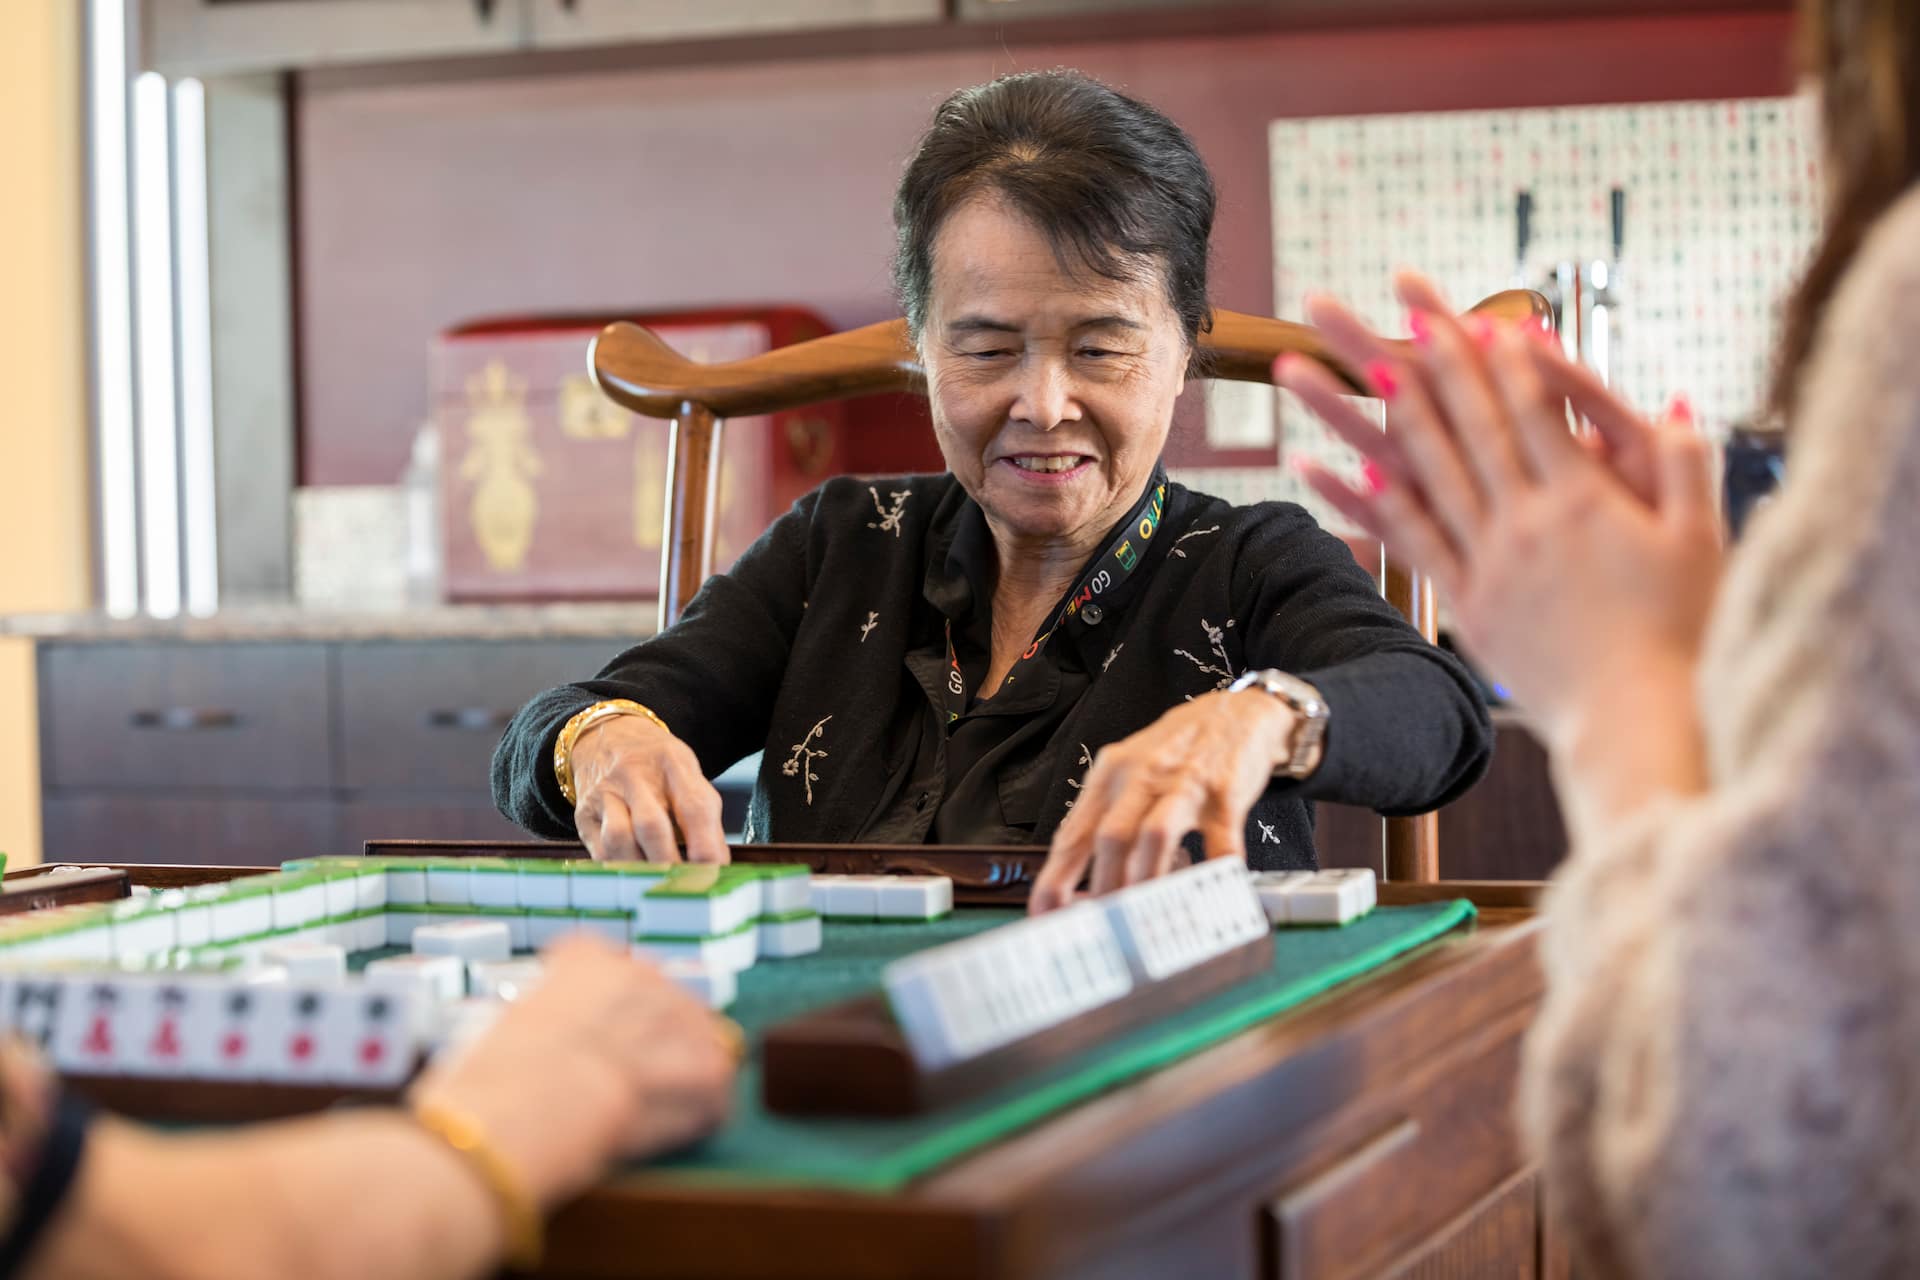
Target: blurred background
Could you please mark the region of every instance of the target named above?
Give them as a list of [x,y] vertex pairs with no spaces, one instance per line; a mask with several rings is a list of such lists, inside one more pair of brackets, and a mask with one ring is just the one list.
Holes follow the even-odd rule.
[[[0,0],[0,530],[0,844],[15,860],[259,863],[355,849],[364,838],[512,836],[486,800],[486,760],[508,714],[537,688],[585,675],[652,628],[663,510],[666,425],[616,411],[586,379],[586,341],[607,319],[643,319],[689,355],[720,360],[891,317],[889,207],[900,164],[937,103],[955,89],[1016,69],[1072,65],[1159,105],[1192,132],[1219,183],[1215,303],[1236,310],[1296,317],[1304,292],[1331,289],[1392,325],[1386,275],[1406,263],[1435,272],[1462,304],[1521,283],[1550,295],[1565,342],[1646,408],[1684,391],[1716,429],[1747,417],[1759,401],[1778,298],[1812,239],[1819,210],[1811,115],[1793,89],[1788,0],[742,0]],[[881,396],[727,426],[720,492],[722,562],[826,475],[939,468],[922,404]],[[1178,479],[1237,500],[1299,499],[1283,454],[1338,450],[1265,387],[1195,384],[1183,402],[1168,460]],[[1494,775],[1441,817],[1448,877],[1545,875],[1562,844],[1538,749],[1509,712]],[[1377,861],[1378,823],[1330,810],[1321,841],[1329,862]],[[725,785],[737,806],[750,769]]]

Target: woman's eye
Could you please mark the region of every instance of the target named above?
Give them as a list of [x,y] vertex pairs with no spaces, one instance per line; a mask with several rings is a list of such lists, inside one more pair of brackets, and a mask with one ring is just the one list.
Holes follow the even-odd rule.
[[1097,359],[1114,357],[1120,353],[1107,349],[1091,347],[1081,348],[1079,355],[1085,357]]
[[1007,357],[1013,353],[1007,349],[995,349],[984,351],[975,351],[963,353],[970,359],[985,360]]

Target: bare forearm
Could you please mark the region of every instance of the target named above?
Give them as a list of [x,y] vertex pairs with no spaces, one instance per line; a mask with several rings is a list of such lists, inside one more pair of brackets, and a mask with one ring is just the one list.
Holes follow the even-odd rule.
[[1625,665],[1618,680],[1594,682],[1602,691],[1548,732],[1554,779],[1574,847],[1582,847],[1656,798],[1703,793],[1708,783],[1704,744],[1694,695],[1695,671],[1689,660],[1656,656]]
[[484,1273],[502,1249],[500,1216],[484,1186],[453,1151],[397,1113],[370,1111],[258,1127],[240,1134],[169,1136],[108,1119],[96,1125],[79,1179],[29,1272],[31,1280],[91,1280],[133,1276],[188,1280],[294,1275],[320,1280],[455,1280]]

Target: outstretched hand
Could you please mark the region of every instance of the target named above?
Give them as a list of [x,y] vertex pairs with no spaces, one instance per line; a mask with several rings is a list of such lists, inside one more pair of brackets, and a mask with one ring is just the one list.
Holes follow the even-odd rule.
[[[1348,399],[1351,391],[1322,365],[1302,357],[1283,357],[1275,377],[1366,458],[1363,487],[1355,488],[1315,463],[1301,468],[1309,484],[1337,510],[1430,576],[1447,599],[1466,647],[1530,709],[1550,738],[1570,723],[1603,714],[1608,690],[1651,665],[1692,671],[1721,572],[1722,552],[1709,445],[1693,429],[1683,409],[1657,425],[1637,415],[1536,329],[1471,316],[1459,321],[1436,289],[1420,276],[1404,275],[1395,282],[1415,339],[1410,347],[1388,342],[1331,300],[1314,300],[1309,312],[1336,354],[1388,405],[1386,433]],[[1569,408],[1593,427],[1584,439],[1570,427]]]
[[1286,703],[1261,690],[1210,693],[1174,707],[1146,728],[1099,751],[1065,820],[1054,834],[1048,858],[1029,897],[1029,911],[1038,914],[1073,902],[1084,876],[1095,895],[1165,874],[1184,858],[1181,842],[1190,831],[1199,830],[1208,857],[1244,856],[1244,827],[1251,807],[1271,781],[1275,766],[1287,759],[1295,714]]
[[615,716],[591,726],[575,742],[572,757],[578,797],[575,812],[576,831],[593,858],[603,861],[681,862],[681,839],[685,841],[685,861],[712,863],[730,862],[719,794],[702,772],[697,757],[685,743],[651,721],[639,716]]

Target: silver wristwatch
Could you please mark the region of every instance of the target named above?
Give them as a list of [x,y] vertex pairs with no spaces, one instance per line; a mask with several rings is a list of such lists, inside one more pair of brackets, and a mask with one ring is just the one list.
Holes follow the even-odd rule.
[[1275,769],[1275,776],[1298,780],[1306,777],[1316,763],[1316,756],[1325,734],[1329,717],[1328,705],[1314,685],[1287,673],[1273,669],[1247,670],[1230,685],[1229,692],[1258,688],[1282,700],[1294,711],[1296,718],[1286,761]]

